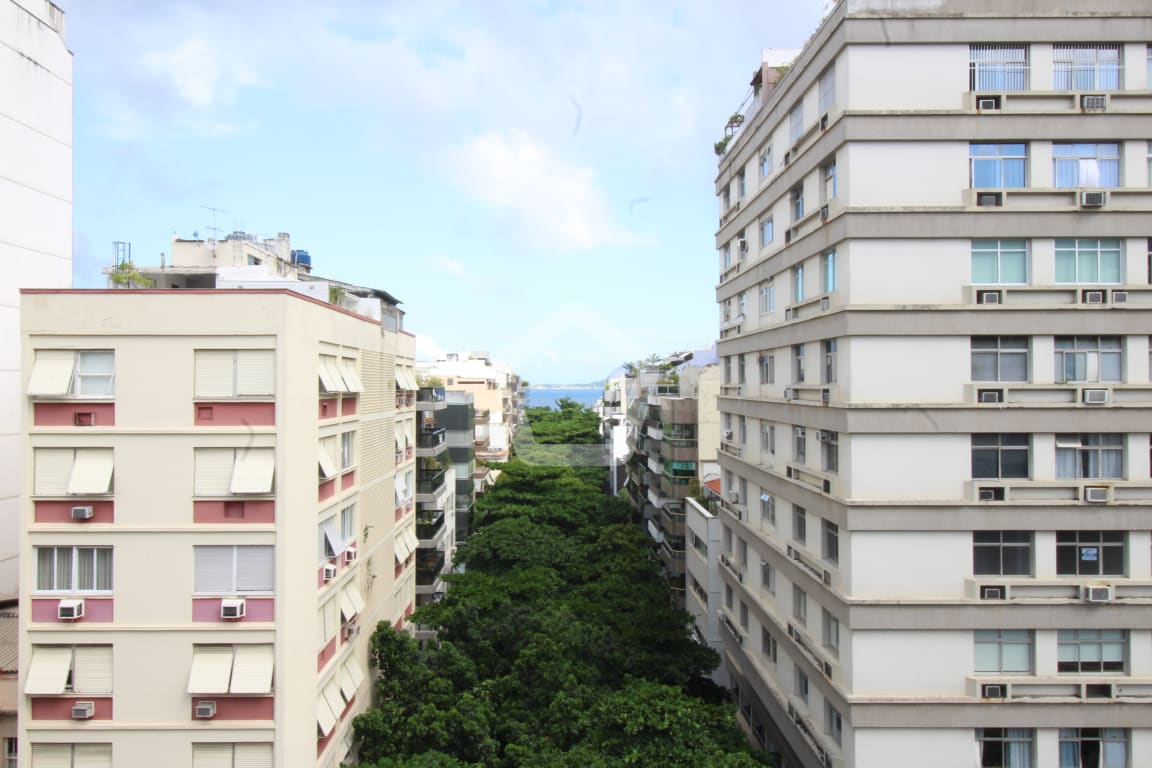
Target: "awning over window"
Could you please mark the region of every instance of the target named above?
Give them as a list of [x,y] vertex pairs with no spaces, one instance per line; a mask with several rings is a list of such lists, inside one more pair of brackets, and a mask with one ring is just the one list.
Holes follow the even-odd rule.
[[84,448],[77,450],[67,489],[68,495],[107,494],[110,488],[113,470],[113,450],[109,448]]
[[248,449],[237,449],[236,458],[230,489],[232,494],[271,494],[275,464],[275,457],[273,448],[250,448]]
[[413,552],[419,547],[419,540],[413,528],[409,527],[403,532],[408,545]]
[[341,371],[347,392],[358,393],[363,391],[364,387],[357,370],[357,364],[356,360],[349,358],[343,358]]
[[62,396],[68,394],[71,387],[76,355],[73,350],[36,350],[35,361],[29,382],[27,394],[34,396]]
[[338,716],[343,712],[345,703],[341,696],[338,681],[334,678],[323,688],[323,696],[326,701],[333,712]]
[[419,388],[417,381],[412,369],[400,366],[395,369],[395,375],[397,386],[403,390],[414,391]]
[[111,645],[87,645],[76,646],[74,650],[72,691],[78,695],[99,695],[112,693],[112,666],[113,658]]
[[351,701],[355,695],[358,687],[354,681],[345,664],[341,666],[337,676],[339,682],[341,694],[346,701]]
[[348,659],[344,666],[351,678],[356,688],[359,689],[364,680],[364,673],[356,658],[353,656]]
[[320,357],[318,370],[320,382],[324,391],[328,393],[336,393],[347,391],[345,384],[337,363],[337,358],[333,356],[321,355]]
[[408,540],[405,536],[403,532],[397,532],[395,536],[394,546],[396,559],[398,563],[405,563],[415,548],[411,546]]
[[344,549],[344,541],[337,526],[334,518],[324,522],[322,526],[323,533],[328,544],[334,554],[338,554]]
[[188,686],[188,694],[215,694],[228,692],[231,678],[233,662],[233,649],[232,645],[222,646],[194,646]]
[[357,615],[363,611],[365,604],[357,586],[354,582],[350,582],[344,589],[344,593],[350,602],[352,607]]
[[269,644],[244,644],[235,646],[235,655],[229,692],[235,694],[270,694],[272,690],[273,667],[274,663],[273,646]]
[[318,447],[319,465],[320,473],[323,478],[326,479],[336,476],[337,469],[333,458],[322,441]]
[[318,697],[317,702],[317,723],[322,736],[327,737],[332,731],[338,719],[339,713],[334,713],[322,692]]
[[45,694],[60,694],[64,693],[72,660],[72,648],[68,646],[34,646],[31,661],[29,665],[26,681],[25,693],[30,695]]

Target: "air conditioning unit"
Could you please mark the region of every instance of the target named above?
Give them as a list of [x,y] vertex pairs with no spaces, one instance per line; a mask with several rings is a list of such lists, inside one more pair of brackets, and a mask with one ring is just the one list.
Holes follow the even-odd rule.
[[1080,96],[1080,105],[1082,110],[1087,111],[1106,111],[1108,104],[1108,96],[1100,94],[1085,94]]
[[827,311],[830,306],[830,297],[826,296],[822,296],[820,300],[820,307],[821,311]]
[[1006,699],[1008,692],[1007,686],[1002,684],[982,684],[980,690],[981,698],[986,699]]
[[222,600],[221,604],[220,615],[222,619],[242,619],[245,615],[246,601],[243,599],[229,599],[227,600]]
[[739,492],[735,491],[729,491],[728,498],[729,502],[734,503],[738,503],[740,500]]
[[783,162],[785,166],[789,165],[791,161],[791,151],[789,151],[784,154]]
[[1114,598],[1114,591],[1112,586],[1102,585],[1083,585],[1083,599],[1088,602],[1099,603],[1111,602]]
[[1085,208],[1096,207],[1101,207],[1105,205],[1107,193],[1103,191],[1083,191],[1080,196],[1080,205]]
[[793,399],[794,395],[794,390],[790,387],[786,387],[783,393],[784,399],[789,400]]
[[92,519],[94,515],[94,507],[90,505],[85,505],[81,506],[73,506],[71,509],[71,520],[85,520]]
[[979,595],[981,600],[1005,600],[1007,597],[1007,590],[1005,585],[981,585],[979,589]]
[[725,429],[723,432],[723,436],[724,440],[728,440],[728,441],[732,440],[734,435],[733,430],[729,429]]
[[195,705],[194,714],[195,718],[202,719],[211,719],[217,714],[217,706],[216,701],[200,701]]
[[979,207],[1003,207],[1003,192],[978,192],[976,196],[976,205]]
[[1106,296],[1106,292],[1102,290],[1087,290],[1082,292],[1082,303],[1089,304],[1101,304],[1105,303]]
[[795,311],[791,308],[785,308],[784,319],[787,321],[794,319]]
[[71,718],[79,720],[90,719],[94,716],[94,702],[90,701],[77,701],[72,705],[71,712]]
[[1114,290],[1111,294],[1111,301],[1115,304],[1123,304],[1128,302],[1128,291],[1124,290]]
[[343,638],[346,642],[360,633],[360,627],[356,624],[347,624],[343,626],[342,632]]
[[1003,389],[978,389],[978,401],[981,403],[1002,403],[1004,399]]
[[785,230],[785,243],[787,244],[791,242],[793,234],[793,232],[791,228]]
[[1001,486],[993,486],[991,487],[982,487],[978,488],[978,500],[983,501],[1001,501],[1005,500],[1005,489]]
[[85,613],[85,601],[82,599],[67,599],[59,601],[57,613],[59,619],[64,620],[75,620],[84,617]]
[[738,253],[748,253],[748,244],[746,239],[740,238],[738,241]]
[[1002,291],[988,290],[990,291],[977,291],[977,304],[1002,304]]
[[343,558],[346,565],[353,563],[356,559],[357,555],[357,550],[355,546],[348,546],[343,553]]
[[831,395],[830,389],[824,388],[821,392],[821,401],[824,405],[830,403]]
[[984,97],[978,97],[976,103],[977,110],[982,111],[997,111],[1001,109],[1002,101],[1000,96],[986,96]]
[[331,581],[336,577],[337,571],[337,565],[328,563],[323,566],[323,581],[326,583]]
[[1081,391],[1082,402],[1086,404],[1108,404],[1110,396],[1110,391],[1106,389],[1085,389]]
[[1083,488],[1083,501],[1090,503],[1108,503],[1108,488],[1100,486],[1087,486]]
[[827,433],[821,430],[817,430],[815,433],[815,439],[819,442],[825,442],[827,439]]
[[823,205],[820,210],[820,219],[825,222],[829,217],[829,205]]
[[822,131],[827,129],[829,124],[829,114],[825,114],[821,116],[819,124],[820,126],[820,130]]

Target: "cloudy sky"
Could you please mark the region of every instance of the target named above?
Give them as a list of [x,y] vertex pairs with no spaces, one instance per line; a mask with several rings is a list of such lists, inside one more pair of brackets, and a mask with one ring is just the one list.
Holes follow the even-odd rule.
[[717,332],[713,142],[722,137],[725,120],[743,101],[762,48],[799,48],[820,21],[821,0],[588,0],[444,0],[392,2],[361,0],[55,0],[67,12],[68,42],[75,58],[75,281],[78,288],[103,285],[98,270],[113,259],[113,241],[130,241],[137,263],[156,263],[172,237],[238,229],[262,235],[288,231],[294,247],[310,250],[316,273],[384,289],[401,299],[421,352],[483,349],[512,364],[533,382],[572,383],[597,379],[625,360],[711,343]]

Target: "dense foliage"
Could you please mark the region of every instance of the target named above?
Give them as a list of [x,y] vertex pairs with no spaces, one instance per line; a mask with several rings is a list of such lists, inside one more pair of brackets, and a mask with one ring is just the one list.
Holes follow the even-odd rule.
[[564,397],[556,400],[556,408],[544,407],[529,407],[524,411],[532,431],[534,441],[543,444],[596,444],[600,442],[599,427],[599,418],[596,412],[589,408],[583,406],[573,399]]
[[380,768],[606,768],[610,766],[746,768],[763,764],[747,747],[719,690],[703,677],[717,664],[716,654],[690,639],[688,614],[672,608],[648,539],[630,519],[627,504],[602,494],[603,467],[532,467],[516,459],[504,466],[501,480],[477,502],[477,531],[456,555],[465,572],[449,576],[449,592],[441,602],[419,609],[413,620],[438,627],[440,643],[426,649],[382,621],[372,639],[372,653],[379,670],[374,707],[356,719],[362,763]]

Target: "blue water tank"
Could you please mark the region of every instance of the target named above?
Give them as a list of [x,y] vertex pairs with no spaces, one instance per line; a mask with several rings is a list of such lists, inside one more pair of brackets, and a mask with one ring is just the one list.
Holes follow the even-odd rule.
[[311,265],[311,259],[307,250],[292,250],[291,253],[292,262],[306,269],[310,269]]

